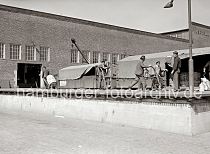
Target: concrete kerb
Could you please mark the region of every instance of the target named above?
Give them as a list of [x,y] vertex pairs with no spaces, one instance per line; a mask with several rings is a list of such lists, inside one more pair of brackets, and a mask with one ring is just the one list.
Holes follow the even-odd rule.
[[[21,112],[31,112],[47,114],[55,116],[61,116],[66,118],[68,117],[80,119],[90,120],[102,122],[106,122],[136,127],[143,128],[152,129],[175,133],[188,135],[197,134],[209,131],[210,129],[207,125],[209,123],[209,119],[207,115],[210,115],[209,111],[204,112],[204,114],[199,113],[195,113],[193,109],[190,104],[164,103],[155,103],[155,99],[149,103],[147,102],[144,103],[122,102],[111,100],[84,99],[77,99],[71,98],[67,99],[63,98],[47,97],[22,96],[6,95],[0,95],[1,102],[0,105],[0,109],[15,110]],[[204,118],[206,119],[202,122],[199,119]],[[196,125],[198,122],[200,126]],[[198,105],[197,108],[201,108]]]

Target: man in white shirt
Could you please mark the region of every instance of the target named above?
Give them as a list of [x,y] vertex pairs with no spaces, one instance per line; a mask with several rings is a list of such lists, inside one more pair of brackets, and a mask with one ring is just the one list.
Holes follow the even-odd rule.
[[209,79],[210,81],[210,61],[208,61],[205,66],[204,65],[203,72],[206,73],[207,71]]
[[47,80],[49,87],[50,88],[51,88],[55,89],[56,87],[56,80],[53,75],[49,75],[47,76]]

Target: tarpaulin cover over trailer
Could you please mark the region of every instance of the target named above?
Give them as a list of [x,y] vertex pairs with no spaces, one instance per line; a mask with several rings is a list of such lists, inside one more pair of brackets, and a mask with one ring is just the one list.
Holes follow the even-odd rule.
[[[142,55],[137,55],[135,56],[130,56],[118,61],[118,78],[135,78],[135,72],[136,66],[139,60]],[[157,61],[160,61],[161,65],[161,68],[165,68],[165,63],[168,62],[172,62],[172,60],[171,56],[173,55],[173,51],[166,51],[168,52],[163,52],[148,54],[144,54],[146,58],[145,63],[146,65],[150,65],[154,66]],[[194,56],[205,55],[210,54],[210,47],[205,47],[207,48],[197,48],[193,49],[193,58]],[[187,49],[183,50],[177,50],[181,59],[184,59],[189,58],[189,50]]]
[[74,80],[82,78],[82,76],[83,76],[88,73],[91,69],[101,64],[97,63],[94,63],[94,64],[81,65],[75,66],[71,66],[64,68],[60,70],[59,71],[59,80]]

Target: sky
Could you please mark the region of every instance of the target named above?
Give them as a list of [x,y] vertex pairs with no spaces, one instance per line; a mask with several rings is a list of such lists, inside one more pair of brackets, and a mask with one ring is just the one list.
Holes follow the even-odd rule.
[[[169,9],[165,9],[163,8],[166,3],[171,0],[0,0],[0,4],[18,7],[50,13],[67,16],[82,19],[103,23],[124,27],[150,32],[157,33],[165,32],[183,29],[188,28],[188,3],[187,5],[188,0],[174,0],[174,7]],[[196,22],[210,26],[210,0],[192,0],[192,21]]]

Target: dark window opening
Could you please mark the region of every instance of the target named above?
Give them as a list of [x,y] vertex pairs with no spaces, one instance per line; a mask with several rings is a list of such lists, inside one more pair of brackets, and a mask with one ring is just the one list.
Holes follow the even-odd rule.
[[41,69],[41,64],[32,64],[22,63],[18,63],[17,70],[17,84],[19,88],[40,88],[40,76],[39,76]]

